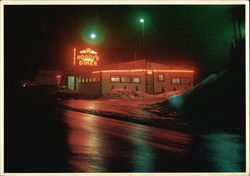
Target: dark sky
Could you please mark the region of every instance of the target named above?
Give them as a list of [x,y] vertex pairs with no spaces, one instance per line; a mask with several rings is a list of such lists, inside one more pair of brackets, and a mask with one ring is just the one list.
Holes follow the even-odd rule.
[[[244,6],[220,5],[153,5],[149,6],[135,5],[101,5],[97,6],[79,5],[14,5],[5,5],[4,10],[4,20],[5,73],[12,75],[19,79],[32,79],[38,69],[53,69],[60,70],[67,69],[72,62],[73,48],[75,47],[83,49],[89,46],[93,48],[99,53],[102,64],[114,63],[133,60],[135,51],[138,58],[145,58],[168,64],[192,67],[196,70],[196,73],[204,77],[213,72],[218,71],[226,67],[229,60],[229,52],[231,45],[234,41],[233,17],[236,16],[244,15]],[[94,30],[98,32],[98,36],[101,40],[95,45],[89,43],[84,38],[89,30]],[[145,57],[142,57],[142,26],[138,21],[140,17],[145,18],[145,26],[144,53]]]

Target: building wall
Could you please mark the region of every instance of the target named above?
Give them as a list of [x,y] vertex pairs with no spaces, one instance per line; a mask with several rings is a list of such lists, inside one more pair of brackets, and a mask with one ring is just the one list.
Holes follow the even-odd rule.
[[97,96],[101,95],[101,86],[100,82],[94,82],[90,83],[79,83],[78,86],[78,90],[81,91],[82,94],[85,95],[93,96]]
[[[105,94],[109,92],[114,88],[122,88],[126,87],[128,89],[136,90],[136,86],[138,88],[137,90],[145,92],[152,94],[156,94],[165,92],[176,91],[184,91],[189,89],[193,87],[193,73],[188,73],[166,72],[153,72],[152,74],[148,74],[145,72],[117,72],[119,73],[111,72],[103,72],[101,78],[101,84],[102,94]],[[114,82],[116,83],[111,82],[111,76],[140,76],[140,83],[134,83]],[[159,83],[158,79],[158,75],[163,73],[164,77],[164,81]],[[175,79],[179,79],[179,84],[173,83],[172,81],[173,77]],[[182,82],[182,79],[187,79],[190,81],[187,83]],[[150,75],[153,79],[148,79]]]
[[[184,91],[189,89],[193,87],[193,73],[186,73],[168,72],[155,72],[154,75],[154,94],[162,93],[163,91],[166,92],[175,91],[179,91],[183,90]],[[158,80],[158,76],[159,74],[163,74],[164,76],[164,80],[163,82],[159,82]],[[180,80],[180,83],[178,84],[171,83],[173,78],[176,78]],[[189,79],[190,81],[191,82],[187,83],[182,82],[182,78]]]
[[[102,77],[101,81],[102,85],[102,95],[105,94],[106,94],[112,90],[112,88],[123,88],[126,86],[127,90],[128,89],[136,90],[136,86],[138,91],[145,91],[145,73],[143,72],[117,72],[119,73],[111,72],[103,72],[101,77]],[[111,82],[111,76],[139,76],[140,78],[140,83],[116,82]]]
[[[86,71],[81,73],[78,71],[67,74],[75,77],[74,80],[74,90],[80,91],[86,95],[103,95],[109,93],[112,89],[117,88],[124,88],[134,90],[142,91],[151,94],[156,94],[166,92],[183,90],[184,91],[190,89],[193,85],[193,72],[180,72],[184,70],[183,69],[167,65],[160,64],[156,63],[148,62],[144,60],[138,60],[140,61],[135,61],[104,66],[98,70],[94,71]],[[132,78],[134,76],[140,76],[140,82],[132,82],[131,80],[127,82],[122,81],[120,77],[125,76]],[[161,82],[158,81],[158,74],[163,74],[164,80]],[[115,76],[120,79],[116,82],[111,82],[111,76]],[[172,78],[179,80],[178,84],[172,82]],[[189,80],[188,84],[181,80],[188,80]],[[175,73],[174,70],[178,70]]]
[[36,82],[38,86],[55,86],[57,85],[57,81],[55,77],[56,76],[39,76],[37,77],[36,78]]
[[[77,74],[79,75],[73,76],[68,76],[68,80],[69,78],[70,77],[74,78],[73,85],[74,83],[73,90],[71,87],[71,91],[72,90],[80,91],[83,95],[87,95],[91,96],[93,95],[97,96],[101,94],[101,83],[100,79],[99,74],[91,74],[91,72],[86,72],[88,73]],[[68,88],[70,88],[69,86],[69,82],[68,84]],[[73,75],[72,73],[71,75]]]
[[59,71],[51,71],[43,70],[39,70],[39,72],[37,76],[36,75],[36,79],[35,81],[37,86],[58,86],[58,84],[57,75],[61,75],[61,72]]

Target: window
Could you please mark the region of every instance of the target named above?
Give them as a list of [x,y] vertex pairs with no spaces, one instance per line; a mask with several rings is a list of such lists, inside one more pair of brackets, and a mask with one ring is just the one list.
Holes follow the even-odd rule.
[[181,80],[182,84],[187,85],[189,85],[191,82],[190,78],[181,78]]
[[73,76],[68,76],[68,87],[70,90],[74,90],[75,88],[75,77]]
[[96,77],[94,77],[93,80],[93,82],[96,82]]
[[130,76],[121,76],[121,82],[129,83],[130,81]]
[[140,83],[140,77],[138,76],[133,76],[131,80],[132,83]]
[[98,76],[97,81],[98,82],[100,82],[100,78]]
[[82,77],[82,83],[86,82],[85,81],[84,77],[83,79]]
[[111,76],[111,82],[120,82],[120,76]]
[[164,82],[164,74],[160,73],[162,74],[158,74],[158,82]]
[[141,80],[140,76],[133,76],[123,75],[121,76],[112,76],[110,77],[110,81],[116,83],[122,82],[123,83],[131,83],[129,82],[136,83],[140,83],[141,81]]
[[89,78],[89,82],[92,82],[92,78]]
[[180,78],[172,78],[171,81],[172,84],[180,84]]

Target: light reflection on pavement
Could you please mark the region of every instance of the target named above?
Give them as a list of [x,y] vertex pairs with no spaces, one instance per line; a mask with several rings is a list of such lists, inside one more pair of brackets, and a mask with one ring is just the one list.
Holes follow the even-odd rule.
[[[163,129],[100,116],[67,110],[63,110],[63,119],[67,126],[67,136],[70,152],[69,162],[72,172],[242,172],[245,168],[244,150],[243,137],[238,134],[230,134],[226,132],[213,133],[213,134],[196,135],[178,130]],[[87,100],[71,100],[63,102],[68,106],[81,109],[91,109],[97,111],[103,111],[126,114],[131,116],[139,112],[139,117],[152,118],[157,118],[155,115],[142,113],[144,106],[152,102],[135,101]],[[190,128],[188,125],[184,128]]]
[[147,100],[113,100],[99,99],[97,100],[64,100],[63,103],[65,106],[81,110],[85,110],[99,112],[105,113],[106,112],[111,112],[111,114],[121,114],[124,116],[132,116],[136,118],[153,119],[165,119],[168,117],[164,117],[158,116],[153,113],[151,113],[157,109],[152,110],[152,112],[148,111],[145,111],[144,108],[148,108],[147,107],[160,101],[159,99]]
[[[143,172],[158,171],[154,163],[161,162],[165,157],[170,157],[175,162],[182,159],[182,157],[187,155],[187,150],[192,141],[192,137],[190,135],[179,132],[155,128],[118,120],[100,117],[93,115],[70,111],[65,111],[64,114],[65,115],[64,120],[68,126],[68,135],[67,137],[70,148],[71,154],[69,161],[73,171],[82,172],[110,172],[114,171],[119,172],[119,171],[126,172]],[[159,171],[172,169],[172,167],[167,166],[159,169]],[[160,154],[162,157],[157,158]],[[170,158],[166,158],[167,162]]]

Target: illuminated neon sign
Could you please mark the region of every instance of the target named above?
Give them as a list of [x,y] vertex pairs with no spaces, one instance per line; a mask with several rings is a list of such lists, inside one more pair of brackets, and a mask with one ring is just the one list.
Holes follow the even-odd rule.
[[177,72],[190,73],[194,73],[194,71],[192,70],[155,70],[139,69],[132,69],[130,70],[109,70],[93,71],[92,73],[108,72],[142,72],[146,71],[148,74],[152,74],[152,72]]
[[94,51],[89,48],[77,52],[76,49],[77,48],[74,48],[73,61],[73,65],[76,66],[97,66],[99,61],[99,56],[98,56],[96,51]]

